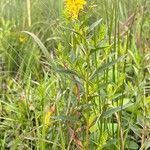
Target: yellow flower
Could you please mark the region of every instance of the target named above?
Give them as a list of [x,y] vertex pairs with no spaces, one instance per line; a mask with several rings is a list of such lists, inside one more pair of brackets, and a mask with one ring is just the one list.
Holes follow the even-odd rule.
[[20,35],[19,38],[19,42],[21,43],[25,43],[27,40],[26,36]]
[[71,18],[72,19],[77,19],[79,14],[80,10],[83,10],[83,8],[86,3],[86,1],[84,0],[65,0],[65,8],[67,13]]
[[49,107],[45,114],[45,116],[44,121],[45,125],[50,126],[52,122],[50,121],[52,121],[51,118],[55,112],[55,108],[56,110],[55,105],[51,105],[53,106]]
[[45,125],[50,125],[50,122],[52,113],[53,112],[49,111],[45,114]]

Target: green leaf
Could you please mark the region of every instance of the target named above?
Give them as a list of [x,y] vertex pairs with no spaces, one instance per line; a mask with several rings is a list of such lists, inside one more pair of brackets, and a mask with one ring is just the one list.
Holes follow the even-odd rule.
[[144,142],[144,148],[147,150],[150,148],[150,140],[148,140]]
[[75,71],[69,69],[59,68],[61,69],[57,69],[56,71],[62,73],[73,75],[80,77],[79,76]]
[[117,63],[125,59],[125,56],[123,56],[119,58],[110,62],[103,65],[97,68],[97,71],[96,69],[92,75],[91,74],[90,80],[92,80],[99,74],[104,72],[102,71],[104,71],[109,68],[116,64]]
[[66,116],[64,115],[65,116],[62,115],[60,116],[56,116],[50,117],[56,120],[69,121],[78,121],[77,118],[77,117]]
[[80,33],[75,30],[74,29],[61,26],[63,28],[61,29],[67,30],[74,33],[78,35],[82,38],[84,39],[84,38]]
[[107,46],[98,47],[94,49],[91,49],[90,54],[91,54],[100,50],[106,49],[110,49],[111,47],[111,45],[107,45]]
[[62,38],[58,37],[50,37],[49,39],[48,37],[46,41],[56,40],[60,40]]
[[138,150],[139,148],[138,144],[132,140],[128,141],[127,141],[126,145],[128,149],[133,150]]
[[131,57],[136,65],[136,67],[138,67],[139,69],[140,66],[137,59],[135,54],[131,51],[129,50],[128,52]]
[[101,23],[102,19],[102,18],[92,24],[89,28],[88,31],[91,32],[93,30]]
[[26,31],[22,31],[22,32],[27,34],[31,36],[35,41],[38,45],[47,59],[51,59],[50,56],[50,54],[47,49],[38,37],[34,34],[30,32]]
[[132,125],[130,125],[130,129],[134,132],[134,134],[140,138],[141,136],[142,129],[140,129],[140,127],[138,125],[134,124]]
[[60,69],[56,69],[56,72],[68,75],[75,77],[73,78],[72,78],[75,82],[81,84],[82,86],[82,84],[80,80],[81,79],[85,80],[81,77],[81,76],[74,71],[69,69],[59,68]]
[[56,69],[56,64],[54,60],[54,59],[51,58],[50,55],[49,51],[47,49],[38,37],[34,34],[30,32],[26,31],[22,31],[22,32],[27,34],[31,36],[38,45],[39,46],[41,50],[48,62],[53,68],[54,69]]
[[104,112],[105,113],[102,113],[101,117],[107,118],[111,116],[113,114],[120,111],[125,109],[133,105],[135,103],[128,102],[130,103],[124,104],[126,105],[116,107]]

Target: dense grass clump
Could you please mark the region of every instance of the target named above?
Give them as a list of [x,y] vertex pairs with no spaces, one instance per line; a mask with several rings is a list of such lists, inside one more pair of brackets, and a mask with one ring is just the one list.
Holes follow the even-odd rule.
[[150,2],[147,0],[69,0],[37,0],[33,1],[29,0],[1,0],[0,3],[0,94],[0,150],[23,150],[108,150],[146,150],[150,149],[150,47]]

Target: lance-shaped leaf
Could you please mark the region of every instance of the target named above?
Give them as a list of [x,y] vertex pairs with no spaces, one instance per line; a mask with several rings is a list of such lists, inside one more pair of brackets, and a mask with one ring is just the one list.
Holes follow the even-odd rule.
[[104,72],[102,71],[106,71],[104,70],[108,69],[117,63],[125,59],[125,56],[121,56],[123,57],[120,57],[117,59],[107,63],[103,65],[102,65],[96,69],[92,75],[91,74],[90,80],[92,80],[99,74]]
[[111,45],[106,45],[108,46],[97,47],[93,49],[91,49],[90,54],[94,54],[92,53],[96,52],[100,50],[109,49],[111,48]]
[[102,18],[98,20],[91,25],[88,30],[88,33],[95,29],[101,22],[102,20]]
[[75,71],[68,69],[60,68],[55,71],[66,74],[74,75],[79,77],[79,76]]
[[56,65],[54,61],[51,57],[49,51],[47,49],[38,37],[34,34],[30,32],[26,31],[22,31],[22,32],[27,34],[31,36],[38,45],[40,48],[45,57],[50,64],[53,68],[53,69],[56,68]]
[[46,58],[50,59],[50,55],[47,49],[38,37],[34,34],[30,32],[26,31],[22,31],[22,32],[27,34],[31,36],[35,41],[38,45],[42,51]]
[[62,26],[61,25],[62,29],[67,30],[78,35],[82,38],[85,39],[80,33],[75,30],[71,28],[67,28],[67,27]]
[[135,103],[130,102],[126,104],[125,105],[116,107],[104,112],[105,113],[102,113],[101,117],[107,118],[111,116],[113,114],[123,110],[133,105]]

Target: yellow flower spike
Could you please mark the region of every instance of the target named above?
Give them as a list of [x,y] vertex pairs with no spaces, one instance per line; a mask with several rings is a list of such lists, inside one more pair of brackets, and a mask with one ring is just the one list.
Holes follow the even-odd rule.
[[72,19],[77,19],[79,14],[80,10],[83,10],[84,5],[86,4],[86,0],[65,0],[65,8],[67,13],[71,18]]
[[50,123],[50,118],[52,114],[52,112],[48,111],[45,116],[45,125],[49,125]]
[[53,114],[54,114],[56,109],[55,106],[56,105],[52,105],[48,110],[45,115],[44,122],[44,123],[46,126],[50,126],[51,124],[51,118]]

